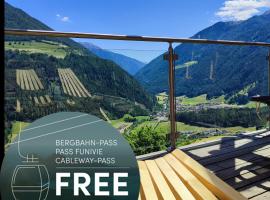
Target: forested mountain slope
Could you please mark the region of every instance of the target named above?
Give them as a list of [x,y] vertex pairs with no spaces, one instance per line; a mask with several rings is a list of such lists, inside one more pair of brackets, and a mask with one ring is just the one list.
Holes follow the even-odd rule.
[[93,53],[101,58],[110,60],[114,62],[120,66],[126,71],[130,74],[133,75],[139,71],[145,64],[133,58],[117,53],[111,51],[105,50],[99,47],[87,42],[83,42],[82,45],[88,49]]
[[[210,96],[219,96],[224,94],[231,97],[236,95],[241,96],[241,95],[248,96],[265,93],[267,88],[267,63],[266,56],[269,49],[261,47],[228,46],[220,45],[181,44],[175,48],[175,52],[179,55],[180,59],[176,63],[176,94],[180,95],[195,96],[206,93]],[[270,12],[268,11],[262,15],[253,17],[247,20],[238,22],[219,22],[195,34],[192,38],[210,39],[219,40],[232,40],[253,41],[270,42]],[[164,61],[162,55],[153,60],[138,72],[135,77],[152,93],[164,92],[168,90],[168,81],[167,77],[168,71],[168,63]],[[187,72],[188,65],[188,74]]]

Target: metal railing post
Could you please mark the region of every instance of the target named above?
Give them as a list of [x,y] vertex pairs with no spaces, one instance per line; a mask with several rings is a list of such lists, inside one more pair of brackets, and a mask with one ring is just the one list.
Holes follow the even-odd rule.
[[270,50],[269,50],[267,58],[268,62],[268,94],[270,97]]
[[169,43],[168,54],[164,56],[164,59],[168,60],[169,64],[169,96],[170,112],[170,116],[169,114],[170,120],[170,150],[172,150],[176,148],[176,113],[175,94],[175,69],[174,62],[177,58],[177,56],[178,55],[174,54],[174,51],[172,47],[172,43]]
[[[270,51],[269,49],[268,54],[266,57],[267,62],[268,60],[268,94],[270,97]],[[268,116],[268,128],[270,131],[270,106],[268,106],[268,111],[269,109],[268,113],[269,111]]]

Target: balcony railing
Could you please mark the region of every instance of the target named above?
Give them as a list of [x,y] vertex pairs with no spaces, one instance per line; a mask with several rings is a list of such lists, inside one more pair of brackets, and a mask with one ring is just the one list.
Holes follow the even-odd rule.
[[[181,59],[181,55],[177,55],[174,51],[173,44],[178,43],[186,43],[193,44],[210,45],[208,44],[217,45],[242,46],[255,46],[259,47],[270,48],[270,43],[262,42],[239,41],[219,40],[198,39],[186,38],[178,38],[160,37],[138,36],[123,35],[103,34],[90,33],[68,32],[49,31],[37,30],[25,30],[9,29],[5,29],[5,35],[28,36],[39,36],[54,37],[77,38],[99,39],[104,40],[113,40],[134,41],[151,42],[155,42],[168,43],[168,52],[164,55],[164,59],[168,61],[168,72],[169,88],[168,92],[169,96],[169,109],[170,131],[170,150],[174,150],[176,147],[177,130],[176,121],[176,110],[175,83],[176,85],[175,76],[175,70],[176,68],[175,63],[178,58]],[[270,95],[270,51],[267,56],[268,62],[268,95]],[[213,66],[210,71],[209,79],[213,79]],[[189,75],[188,68],[187,66],[186,76],[188,79]],[[260,101],[260,99],[256,98],[254,99]]]

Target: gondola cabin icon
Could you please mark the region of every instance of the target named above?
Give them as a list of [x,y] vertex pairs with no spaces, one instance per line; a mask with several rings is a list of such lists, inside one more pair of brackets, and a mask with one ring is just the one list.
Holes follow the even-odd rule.
[[49,175],[47,169],[44,165],[17,165],[13,173],[12,181],[11,183],[12,193],[15,200],[31,199],[32,200],[45,200],[47,197],[49,189]]
[[15,200],[22,200],[26,199],[37,200],[46,200],[49,190],[49,186],[50,182],[48,170],[47,170],[46,166],[39,163],[39,159],[33,155],[29,156],[29,154],[23,155],[20,150],[20,145],[21,125],[20,130],[18,136],[18,153],[19,157],[23,160],[21,165],[17,165],[14,170],[11,182],[11,186],[12,194]]

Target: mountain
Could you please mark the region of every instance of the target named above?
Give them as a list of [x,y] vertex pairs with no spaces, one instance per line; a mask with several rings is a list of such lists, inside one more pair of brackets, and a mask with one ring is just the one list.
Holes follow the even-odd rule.
[[[89,112],[94,114],[99,113],[100,106],[112,117],[120,117],[127,112],[143,112],[147,109],[151,109],[154,103],[153,97],[149,95],[139,83],[139,82],[114,62],[107,60],[101,58],[92,53],[80,44],[68,38],[54,38],[41,36],[5,36],[5,74],[6,90],[12,93],[16,91],[15,97],[18,98],[24,107],[24,112],[20,116],[24,119],[24,115],[28,114],[28,117],[32,119],[34,114],[39,113],[41,116],[50,112],[74,110],[84,112]],[[26,13],[20,9],[14,7],[5,2],[5,28],[27,29],[46,30],[52,30],[51,28]],[[76,75],[88,91],[92,94],[92,98],[80,98],[69,96],[64,93],[58,73],[58,68],[70,68]],[[26,91],[19,90],[16,81],[16,69],[33,69],[42,80],[45,90],[40,92],[38,91]],[[29,105],[29,96],[44,95],[46,94],[50,96],[55,104],[50,107],[40,107]],[[12,118],[15,114],[11,112],[14,106],[14,94],[7,98],[8,99],[6,108],[11,109],[6,111]],[[65,102],[72,101],[76,103],[71,106]]]
[[[262,47],[238,46],[212,45],[190,44],[181,44],[176,47],[175,51],[179,56],[180,60],[176,61],[176,95],[196,96],[202,94],[208,94],[208,97],[224,95],[228,97],[243,94],[247,96],[266,93],[267,83],[267,65],[266,56],[269,49]],[[192,38],[210,39],[217,40],[232,40],[253,41],[270,42],[270,10],[262,15],[253,17],[247,20],[238,22],[219,22],[195,34]],[[163,54],[153,60],[139,71],[135,76],[151,93],[156,93],[168,91],[168,62],[163,60]],[[187,67],[188,65],[188,75],[186,79]]]
[[121,54],[112,52],[107,50],[105,50],[97,46],[87,42],[82,42],[81,44],[88,49],[93,53],[99,57],[110,60],[114,62],[120,66],[126,71],[130,74],[133,75],[137,73],[145,64],[145,63]]
[[[22,41],[23,40],[32,40],[30,39],[39,40],[44,40],[57,41],[68,45],[74,48],[78,48],[83,49],[83,46],[99,57],[105,59],[111,60],[120,66],[131,75],[134,75],[138,70],[142,68],[145,64],[135,59],[116,53],[104,50],[100,48],[89,43],[82,43],[82,45],[70,39],[64,38],[55,38],[27,36],[28,37],[16,36],[6,36],[6,40],[14,40],[12,41],[18,40]],[[5,3],[5,27],[12,28],[22,29],[43,30],[52,30],[51,28],[34,18],[30,16],[22,10],[14,7],[7,3]]]
[[[42,30],[53,30],[53,29],[36,19],[32,17],[22,10],[18,8],[16,8],[5,2],[5,11],[4,9],[5,15],[5,28],[21,29]],[[78,48],[83,49],[83,46],[76,42],[70,39],[64,38],[55,38],[49,37],[51,38],[40,36],[12,36],[8,35],[10,36],[5,36],[5,40],[10,40],[14,41],[18,40],[22,41],[35,40],[39,41],[44,40],[56,41],[67,45],[74,48]]]

